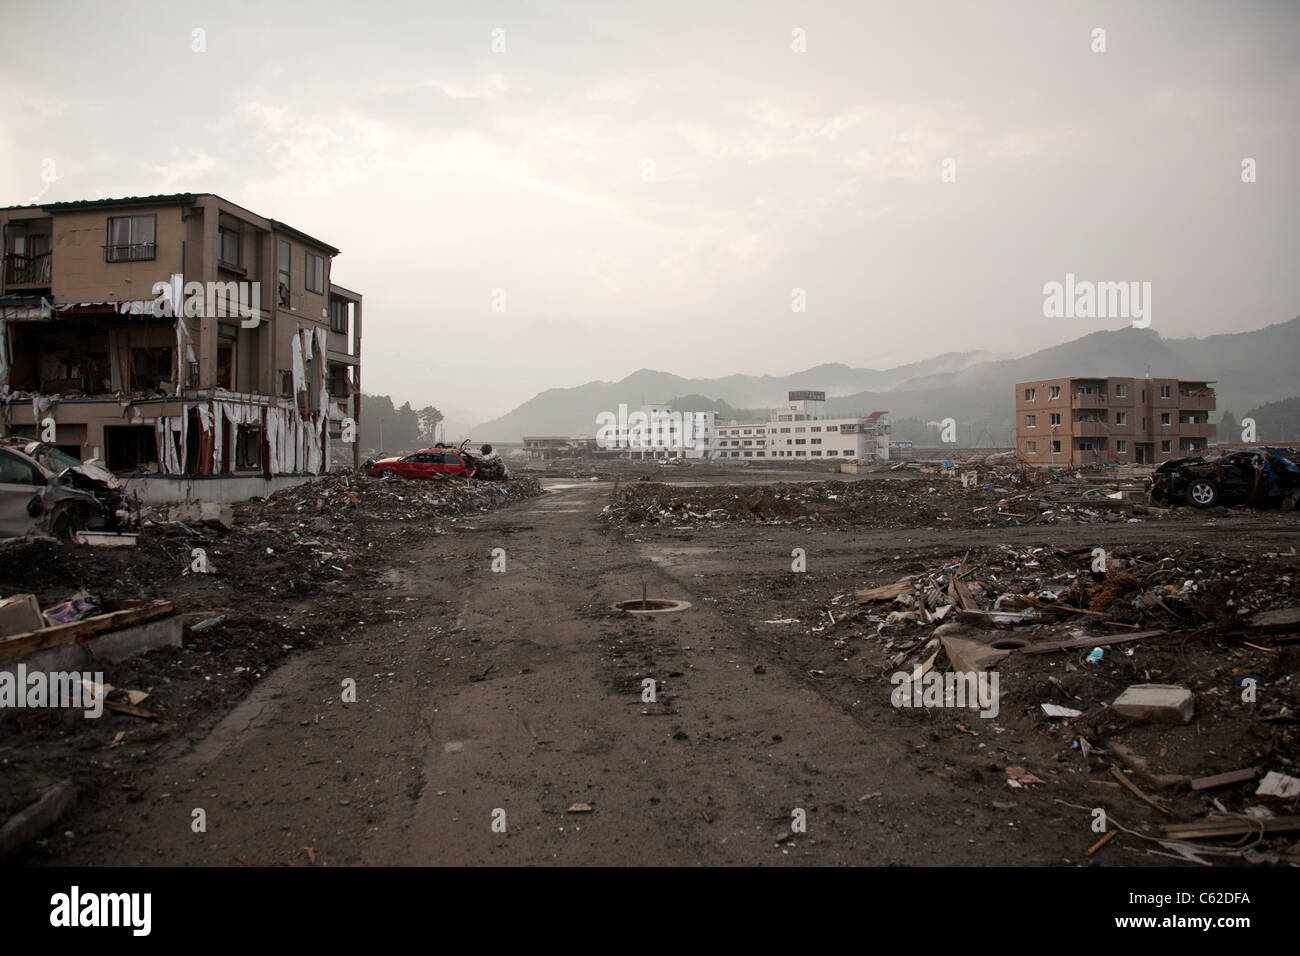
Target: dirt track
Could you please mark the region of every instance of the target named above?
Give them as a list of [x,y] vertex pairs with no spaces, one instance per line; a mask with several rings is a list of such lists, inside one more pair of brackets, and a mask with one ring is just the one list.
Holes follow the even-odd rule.
[[[384,612],[274,670],[203,739],[172,739],[134,779],[136,802],[112,797],[78,809],[28,862],[67,864],[648,864],[982,864],[1078,862],[1094,838],[1084,820],[1052,804],[1060,789],[1007,790],[1004,769],[1012,753],[1042,776],[1061,761],[1060,744],[1011,719],[997,732],[961,715],[968,729],[891,708],[888,681],[830,670],[837,654],[766,621],[820,606],[838,589],[894,579],[885,570],[987,544],[1122,545],[1170,539],[1214,541],[1223,536],[1222,518],[1157,523],[974,530],[851,530],[781,526],[607,530],[597,517],[611,490],[606,482],[565,481],[544,496],[468,520],[400,555],[364,605]],[[1294,516],[1232,515],[1234,547],[1283,550],[1300,540]],[[687,612],[634,618],[609,609],[610,603],[640,596],[643,582],[651,596],[692,601]],[[790,574],[791,548],[808,550],[808,574]],[[346,678],[357,681],[357,703],[339,702]],[[1149,859],[1116,851],[1104,862],[1135,864]],[[806,811],[807,833],[791,833],[793,811]],[[657,702],[641,701],[645,678],[657,680]],[[491,571],[494,548],[506,549],[505,573]],[[190,829],[196,807],[206,812],[207,833]],[[496,810],[504,811],[506,832],[492,829]],[[1127,822],[1147,809],[1122,804]],[[575,802],[591,805],[591,813],[565,813]]]

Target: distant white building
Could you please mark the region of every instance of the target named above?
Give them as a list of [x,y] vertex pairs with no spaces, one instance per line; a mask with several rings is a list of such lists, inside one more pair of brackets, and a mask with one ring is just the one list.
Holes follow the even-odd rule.
[[620,405],[618,413],[604,412],[597,417],[597,447],[606,450],[618,450],[632,459],[706,458],[714,442],[716,412],[675,411],[667,404],[641,405],[636,412],[628,413],[626,405]]
[[709,457],[716,460],[770,459],[828,459],[888,460],[890,426],[887,411],[878,411],[864,417],[826,418],[826,397],[823,391],[791,391],[785,407],[772,410],[767,423],[745,423],[715,424]]

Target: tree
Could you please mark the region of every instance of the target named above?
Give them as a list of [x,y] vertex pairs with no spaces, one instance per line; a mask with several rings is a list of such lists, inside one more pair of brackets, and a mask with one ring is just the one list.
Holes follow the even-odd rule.
[[433,445],[437,440],[437,429],[439,424],[444,418],[443,413],[434,406],[426,406],[417,412],[419,437],[422,444]]

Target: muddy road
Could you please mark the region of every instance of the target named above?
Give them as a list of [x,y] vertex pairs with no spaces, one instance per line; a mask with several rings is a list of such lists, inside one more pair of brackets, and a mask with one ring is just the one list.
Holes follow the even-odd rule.
[[[775,623],[848,587],[892,581],[900,564],[947,560],[964,548],[1007,544],[1122,547],[1126,543],[1223,538],[1222,519],[1196,517],[1171,527],[1153,523],[1001,529],[851,530],[770,525],[697,529],[610,527],[600,519],[610,482],[550,481],[547,494],[460,523],[395,555],[372,592],[356,597],[367,616],[322,645],[277,667],[207,734],[172,739],[135,772],[129,792],[82,804],[25,862],[67,865],[776,864],[1064,864],[1078,862],[1095,838],[1077,812],[1062,810],[1051,787],[1008,790],[1005,766],[1028,755],[1042,777],[1061,762],[1061,744],[1012,719],[995,728],[965,714],[945,721],[895,710],[880,674],[828,667],[839,655]],[[1285,550],[1300,541],[1293,516],[1233,515],[1236,547]],[[685,612],[629,617],[609,605],[641,596],[643,584],[650,596],[691,602]],[[1169,862],[1117,850],[1100,863]],[[791,549],[807,549],[807,573],[790,573]],[[86,754],[110,769],[112,752]],[[1125,806],[1135,821],[1152,810]],[[646,680],[655,681],[654,701],[645,700]],[[1097,799],[1120,799],[1102,784]]]

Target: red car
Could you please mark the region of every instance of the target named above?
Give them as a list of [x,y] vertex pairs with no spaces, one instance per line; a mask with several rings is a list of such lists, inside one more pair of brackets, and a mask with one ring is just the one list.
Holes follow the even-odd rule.
[[439,475],[474,477],[476,468],[453,448],[426,448],[403,457],[384,458],[374,462],[368,470],[373,477],[397,477],[421,479],[432,479]]

